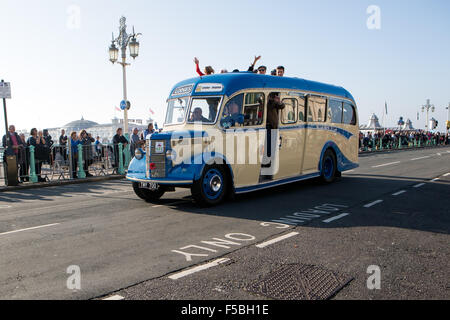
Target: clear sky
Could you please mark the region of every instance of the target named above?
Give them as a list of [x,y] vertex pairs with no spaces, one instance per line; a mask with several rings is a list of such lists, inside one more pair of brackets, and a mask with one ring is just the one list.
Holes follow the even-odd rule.
[[[21,129],[57,127],[82,117],[101,123],[109,122],[114,116],[122,117],[115,109],[122,99],[122,68],[109,62],[108,51],[112,31],[117,37],[120,15],[126,15],[130,32],[132,25],[142,34],[140,55],[128,69],[128,97],[132,104],[129,118],[148,118],[150,106],[157,114],[153,117],[162,124],[165,113],[165,102],[171,88],[178,81],[195,76],[193,57],[198,56],[201,66],[211,65],[218,71],[224,68],[246,70],[255,55],[262,55],[261,63],[272,69],[281,64],[286,67],[286,75],[324,82],[342,86],[351,92],[358,104],[361,124],[366,123],[371,113],[376,113],[381,121],[385,100],[389,105],[385,124],[393,126],[400,116],[411,119],[415,127],[423,128],[425,116],[421,113],[417,122],[417,113],[428,97],[437,109],[432,116],[439,120],[439,129],[443,131],[450,99],[450,1],[334,0],[311,1],[289,0],[265,1],[257,0],[198,1],[172,0],[168,1],[56,0],[0,0],[1,41],[0,58],[0,78],[11,82],[13,99],[7,101],[9,123]],[[366,24],[370,16],[366,11],[371,4],[380,7],[380,29],[369,29]],[[0,118],[2,133],[4,120],[2,111]]]

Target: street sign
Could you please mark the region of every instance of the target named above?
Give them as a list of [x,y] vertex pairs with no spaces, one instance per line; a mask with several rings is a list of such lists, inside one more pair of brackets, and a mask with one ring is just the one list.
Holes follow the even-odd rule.
[[11,99],[11,90],[10,83],[8,82],[0,82],[0,98],[3,99]]
[[131,105],[129,101],[122,100],[120,104],[120,106],[121,110],[125,110],[125,109],[129,110]]

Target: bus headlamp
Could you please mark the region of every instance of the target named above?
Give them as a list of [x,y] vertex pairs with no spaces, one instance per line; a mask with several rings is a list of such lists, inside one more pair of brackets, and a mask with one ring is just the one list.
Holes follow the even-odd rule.
[[143,157],[145,153],[141,148],[137,148],[135,151],[135,157],[137,160],[141,160]]

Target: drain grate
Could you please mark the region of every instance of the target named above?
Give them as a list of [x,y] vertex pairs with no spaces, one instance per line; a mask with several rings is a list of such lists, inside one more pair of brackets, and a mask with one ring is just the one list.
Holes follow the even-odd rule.
[[312,265],[296,264],[290,264],[282,267],[271,273],[264,278],[250,285],[247,289],[250,292],[265,296],[269,298],[281,300],[325,300],[330,298],[334,295],[350,282],[353,278],[343,274]]

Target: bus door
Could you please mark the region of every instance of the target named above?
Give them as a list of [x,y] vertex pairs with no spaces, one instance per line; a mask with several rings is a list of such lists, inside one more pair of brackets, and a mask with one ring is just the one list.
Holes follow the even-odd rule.
[[307,123],[308,127],[306,131],[306,138],[303,155],[303,163],[302,174],[316,173],[319,170],[318,165],[319,165],[322,148],[326,140],[327,136],[321,128],[325,125],[326,117],[326,112],[327,98],[322,96],[308,95],[307,98]]
[[265,97],[264,93],[247,93],[240,94],[230,99],[224,107],[222,118],[226,120],[228,116],[233,116],[234,112],[243,115],[244,120],[242,124],[233,122],[231,127],[225,128],[226,138],[224,142],[224,147],[226,156],[229,160],[233,171],[235,187],[254,185],[258,183],[260,174],[261,162],[260,156],[264,147],[264,138],[261,142],[259,131],[264,128],[264,113]]
[[273,178],[278,179],[301,175],[300,174],[302,165],[302,153],[305,140],[305,131],[301,125],[304,118],[304,98],[293,94],[286,94],[282,93],[280,97],[285,106],[282,110],[279,111],[279,140],[278,149],[279,164],[278,171]]

